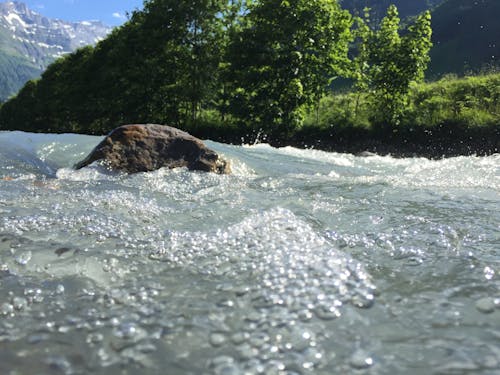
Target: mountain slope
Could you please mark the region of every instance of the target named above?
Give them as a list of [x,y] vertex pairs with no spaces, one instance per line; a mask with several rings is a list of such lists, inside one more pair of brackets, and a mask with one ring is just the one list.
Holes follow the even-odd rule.
[[365,7],[370,8],[371,20],[377,25],[385,15],[389,4],[395,4],[404,23],[406,18],[414,16],[426,10],[431,10],[432,14],[433,42],[433,47],[430,53],[431,59],[426,76],[430,79],[434,79],[449,73],[461,75],[472,72],[477,73],[485,68],[500,66],[500,0],[342,0],[341,5],[352,13],[362,15]]
[[404,18],[416,15],[426,10],[431,9],[446,0],[341,0],[340,2],[343,8],[349,10],[352,14],[363,15],[363,8],[370,8],[371,12],[371,17],[374,22],[378,23],[385,15],[388,7],[392,4],[396,5],[401,18]]
[[17,92],[27,80],[38,77],[49,64],[59,57],[85,45],[94,44],[101,40],[109,33],[110,29],[99,22],[93,21],[87,21],[76,23],[70,23],[45,17],[31,10],[22,2],[8,2],[0,3],[0,101],[4,100],[11,95]]
[[477,72],[483,68],[490,66],[499,66],[500,62],[500,0],[448,0],[434,10],[432,14],[433,40],[434,46],[431,52],[431,62],[428,72],[428,77],[438,77],[447,73],[453,73],[461,75],[470,71]]

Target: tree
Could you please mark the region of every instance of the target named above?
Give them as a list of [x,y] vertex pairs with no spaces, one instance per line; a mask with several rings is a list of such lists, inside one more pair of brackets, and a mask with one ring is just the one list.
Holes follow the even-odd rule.
[[[68,131],[94,133],[104,133],[123,123],[155,122],[184,127],[196,120],[200,109],[209,102],[215,93],[218,82],[218,69],[222,54],[222,22],[220,17],[226,4],[224,0],[194,0],[188,1],[166,0],[146,0],[142,11],[135,11],[128,22],[114,31],[94,48],[87,47],[54,62],[35,85],[30,86],[6,106],[2,116],[2,127],[22,127],[38,130]],[[29,108],[30,118],[20,112],[26,102],[35,104]],[[17,123],[22,119],[26,124]]]
[[317,102],[327,89],[332,79],[343,71],[348,63],[347,54],[350,37],[351,18],[349,13],[340,9],[335,0],[261,0],[250,5],[248,14],[240,30],[232,36],[227,52],[228,73],[231,98],[228,104],[228,110],[230,114],[255,128],[269,128],[276,133],[284,133],[301,124],[304,110]]
[[429,52],[432,45],[431,40],[432,29],[430,24],[431,18],[429,11],[420,14],[402,37],[400,33],[400,21],[396,7],[391,4],[378,30],[374,30],[369,27],[368,15],[365,15],[365,20],[357,19],[358,24],[357,35],[360,39],[357,56],[354,63],[355,71],[354,76],[357,81],[357,88],[367,90],[371,95],[371,102],[375,110],[374,120],[379,123],[392,124],[398,124],[406,106],[410,84],[415,81],[422,80],[429,61]]
[[195,122],[201,108],[209,102],[217,88],[218,80],[218,70],[222,55],[223,41],[223,21],[221,17],[226,7],[226,1],[218,0],[193,0],[189,1],[167,0],[150,0],[145,2],[144,10],[140,15],[143,19],[140,29],[142,46],[150,46],[143,55],[148,71],[139,72],[143,77],[150,76],[146,83],[151,87],[149,112],[159,121],[181,126]]

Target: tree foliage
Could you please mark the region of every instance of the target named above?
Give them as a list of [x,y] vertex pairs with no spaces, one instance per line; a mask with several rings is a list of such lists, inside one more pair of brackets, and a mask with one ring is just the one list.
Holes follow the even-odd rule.
[[232,35],[227,51],[228,71],[228,84],[232,94],[226,109],[231,115],[254,127],[269,127],[283,131],[301,124],[305,107],[317,102],[326,90],[332,79],[342,73],[347,63],[347,54],[350,35],[351,18],[349,13],[341,10],[334,0],[263,0],[251,4],[245,23],[240,30]]
[[[195,121],[200,109],[209,102],[218,80],[218,69],[222,53],[222,24],[220,16],[226,2],[219,0],[192,0],[188,2],[172,0],[149,0],[144,2],[144,10],[134,12],[126,24],[114,30],[109,37],[93,48],[87,47],[65,57],[52,64],[36,84],[25,87],[18,96],[4,105],[0,115],[0,126],[4,128],[18,128],[31,131],[48,130],[103,133],[123,123],[148,122],[166,123],[181,127],[190,121]],[[24,101],[28,96],[37,103],[26,111]],[[26,121],[20,121],[18,114],[25,110],[21,117]]]
[[353,38],[352,30],[353,18],[333,0],[145,0],[143,10],[133,12],[129,20],[95,47],[85,47],[54,62],[43,74],[40,80],[30,82],[0,109],[0,128],[33,131],[77,132],[102,134],[122,124],[151,122],[167,124],[188,130],[200,128],[209,114],[211,120],[240,127],[242,135],[249,130],[260,130],[277,138],[285,137],[301,125],[306,112],[319,105],[320,100],[330,88],[334,78],[350,74],[355,77],[359,90],[371,92],[379,121],[398,122],[410,83],[422,78],[430,46],[430,16],[422,14],[404,35],[400,35],[398,14],[395,7],[390,8],[379,29],[373,29],[366,18],[357,18],[358,55],[352,62],[348,59],[348,50]]
[[423,79],[425,70],[429,61],[429,51],[432,45],[431,40],[432,29],[430,23],[431,17],[428,11],[418,16],[412,25],[408,27],[405,34],[400,35],[400,20],[396,6],[392,5],[388,9],[387,14],[383,19],[379,29],[369,28],[368,10],[364,19],[357,18],[357,35],[360,40],[357,57],[355,58],[354,71],[353,75],[357,82],[357,88],[372,93],[372,104],[375,109],[374,113],[377,117],[375,121],[397,125],[406,105],[410,84]]

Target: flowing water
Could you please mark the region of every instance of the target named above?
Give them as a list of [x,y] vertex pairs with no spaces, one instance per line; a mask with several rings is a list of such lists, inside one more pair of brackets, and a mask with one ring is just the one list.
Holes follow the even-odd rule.
[[364,157],[290,148],[275,149],[267,145],[239,146],[206,143],[232,161],[234,174],[226,176],[176,169],[128,175],[112,173],[96,165],[75,172],[70,166],[82,158],[100,141],[100,137],[0,132],[0,374],[352,374],[500,374],[500,154],[487,157],[461,157],[432,161],[421,158]]

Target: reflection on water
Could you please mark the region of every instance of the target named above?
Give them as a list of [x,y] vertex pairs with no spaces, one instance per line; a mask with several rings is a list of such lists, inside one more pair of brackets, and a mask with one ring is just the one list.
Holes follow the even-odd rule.
[[70,167],[100,141],[98,137],[2,132],[0,136],[0,374],[336,374],[359,373],[382,374],[492,374],[500,371],[500,294],[499,289],[500,197],[500,156],[451,158],[438,161],[371,156],[365,157],[289,148],[275,149],[265,145],[239,147],[207,142],[232,161],[234,174],[226,176],[179,170],[162,170],[128,176],[110,173],[96,166],[75,171]]

